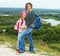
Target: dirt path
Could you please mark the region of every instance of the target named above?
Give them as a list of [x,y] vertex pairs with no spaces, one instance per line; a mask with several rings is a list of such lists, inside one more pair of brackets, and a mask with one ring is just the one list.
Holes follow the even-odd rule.
[[[40,52],[32,53],[27,51],[23,53],[17,54],[15,50],[16,49],[13,49],[6,46],[8,45],[4,44],[2,45],[0,45],[0,56],[50,56],[46,54],[48,53],[46,52]],[[27,49],[28,49],[28,48],[27,47]]]

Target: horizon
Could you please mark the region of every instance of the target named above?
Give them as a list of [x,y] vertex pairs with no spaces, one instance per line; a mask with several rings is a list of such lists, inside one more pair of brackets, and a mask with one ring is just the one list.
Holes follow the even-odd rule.
[[[13,9],[25,9],[22,7],[18,8],[20,7],[0,7],[1,8],[3,8],[10,9],[8,8]],[[35,9],[42,9],[46,10],[44,9],[49,10],[60,10],[60,9],[56,9],[48,8],[32,8]]]

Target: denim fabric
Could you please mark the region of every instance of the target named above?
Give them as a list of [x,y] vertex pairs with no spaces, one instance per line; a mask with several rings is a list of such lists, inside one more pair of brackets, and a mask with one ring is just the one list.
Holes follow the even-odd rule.
[[28,28],[23,31],[24,32],[19,32],[18,35],[17,48],[18,49],[23,50],[21,51],[25,51],[25,46],[24,37],[27,36],[28,36],[28,40],[30,45],[29,50],[33,51],[34,49],[34,44],[32,38],[32,32],[33,28],[29,27]]

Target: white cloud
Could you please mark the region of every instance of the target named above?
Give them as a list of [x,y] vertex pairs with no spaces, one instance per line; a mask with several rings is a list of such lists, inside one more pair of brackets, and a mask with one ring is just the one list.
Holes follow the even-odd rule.
[[34,8],[48,8],[52,9],[50,8],[56,9],[60,9],[60,0],[0,0],[0,7],[25,7],[25,5],[27,2],[31,2],[32,3]]

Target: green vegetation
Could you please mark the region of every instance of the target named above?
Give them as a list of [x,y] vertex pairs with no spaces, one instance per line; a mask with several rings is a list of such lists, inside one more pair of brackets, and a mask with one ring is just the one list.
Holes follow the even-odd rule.
[[52,19],[60,21],[60,18],[58,17],[53,16],[49,16],[45,15],[47,16],[41,16],[41,18],[46,19]]
[[[42,25],[41,28],[38,30],[35,29],[33,30],[33,39],[34,39],[34,43],[36,48],[42,49],[43,51],[48,51],[48,52],[56,52],[57,51],[57,52],[60,52],[59,48],[60,48],[60,25],[57,25],[57,26],[50,26],[50,23],[48,24],[46,22],[45,23],[42,23]],[[16,31],[14,31],[13,25],[10,26],[10,25],[7,26],[6,24],[4,27],[3,25],[0,25],[0,41],[6,42],[7,41],[7,42],[10,42],[11,44],[16,44],[17,43],[17,32]],[[27,46],[30,46],[28,44],[27,38],[25,38],[26,44]],[[6,32],[1,31],[4,29],[6,29]],[[57,44],[57,43],[59,43]],[[2,26],[3,26],[3,27]],[[59,45],[59,46],[58,45]],[[40,50],[41,51],[41,50]]]

